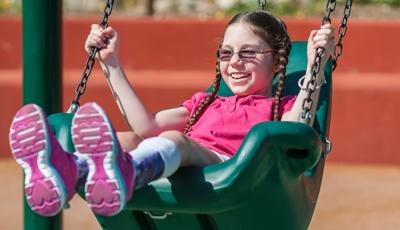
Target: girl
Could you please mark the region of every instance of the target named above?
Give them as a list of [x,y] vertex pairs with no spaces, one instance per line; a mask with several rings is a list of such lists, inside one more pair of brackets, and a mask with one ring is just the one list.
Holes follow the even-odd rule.
[[[201,166],[224,162],[235,154],[249,129],[256,123],[273,120],[300,121],[301,105],[308,92],[301,90],[297,96],[281,97],[285,76],[285,70],[290,50],[290,41],[284,22],[264,10],[237,14],[229,23],[217,53],[216,77],[211,95],[200,91],[177,108],[169,109],[154,114],[150,113],[142,103],[129,83],[119,63],[118,52],[118,33],[111,27],[103,29],[94,24],[84,46],[87,51],[92,47],[101,48],[97,56],[122,113],[134,132],[116,134],[103,110],[96,103],[88,103],[79,108],[73,119],[72,129],[74,146],[77,152],[73,154],[65,152],[59,145],[50,129],[43,111],[36,105],[27,105],[18,111],[11,125],[10,138],[11,149],[15,158],[25,171],[25,191],[28,204],[38,214],[49,216],[57,214],[66,202],[72,198],[79,179],[85,180],[85,195],[90,207],[98,214],[109,216],[117,214],[132,196],[134,190],[156,179],[171,176],[179,167],[192,166]],[[302,90],[311,77],[310,72],[316,48],[322,47],[326,50],[320,64],[325,65],[333,48],[332,25],[326,24],[319,29],[311,31],[308,42],[308,66]],[[215,96],[222,78],[235,95],[230,97]],[[273,96],[272,81],[275,74],[279,77],[279,83]],[[317,86],[323,85],[324,78],[322,70],[317,77]],[[319,92],[318,86],[312,99],[317,102]],[[315,112],[316,102],[311,109]]]

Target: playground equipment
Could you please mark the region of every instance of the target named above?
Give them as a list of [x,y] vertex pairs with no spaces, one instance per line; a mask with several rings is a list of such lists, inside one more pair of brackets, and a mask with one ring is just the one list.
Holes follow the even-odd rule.
[[[346,23],[350,14],[351,0],[346,1],[345,16],[339,28],[339,37],[332,63],[328,63],[324,68],[327,83],[321,90],[315,122],[313,128],[301,123],[279,122],[267,122],[258,124],[252,128],[235,156],[225,163],[198,168],[181,169],[171,177],[153,182],[137,191],[125,210],[113,217],[96,216],[103,229],[275,229],[307,229],[315,207],[321,183],[325,157],[331,148],[328,139],[329,132],[331,91],[331,74],[337,64],[337,59],[342,52],[341,40],[347,31]],[[77,88],[75,98],[68,113],[51,114],[49,121],[59,141],[67,151],[74,152],[71,140],[70,129],[73,113],[79,105],[79,98],[85,91],[87,81],[94,63],[94,57],[97,50],[93,49],[90,53],[80,82]],[[305,74],[307,60],[305,42],[294,42],[287,69],[286,95],[298,94],[297,79]],[[25,204],[25,229],[60,229],[61,215],[52,218],[41,217],[35,214]],[[309,95],[304,104],[304,123],[308,123],[310,98],[316,87],[315,82],[316,76],[320,69],[320,59],[323,49],[317,51],[312,73],[312,78],[308,86]],[[335,9],[336,1],[327,0],[327,14],[321,23],[330,22],[330,14]],[[108,0],[102,22],[103,26],[107,26],[108,17],[111,13],[114,0]],[[223,82],[217,94],[224,96],[232,94]],[[38,103],[33,99],[24,98],[24,103]],[[261,7],[265,7],[265,1],[259,1]],[[83,187],[79,189],[81,196]],[[46,109],[52,106],[42,106]]]

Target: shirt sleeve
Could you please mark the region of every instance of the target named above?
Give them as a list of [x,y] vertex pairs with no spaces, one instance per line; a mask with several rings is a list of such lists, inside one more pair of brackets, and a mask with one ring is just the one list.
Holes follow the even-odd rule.
[[281,117],[284,113],[291,111],[292,108],[294,104],[297,97],[298,96],[286,96],[281,99],[280,108],[280,113]]
[[190,113],[191,115],[193,111],[193,110],[198,107],[201,102],[205,100],[205,98],[210,94],[202,92],[198,92],[194,94],[191,99],[186,100],[180,105],[186,108]]

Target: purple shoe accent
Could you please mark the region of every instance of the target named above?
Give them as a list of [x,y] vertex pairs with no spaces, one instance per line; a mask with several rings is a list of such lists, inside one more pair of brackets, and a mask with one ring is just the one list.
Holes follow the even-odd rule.
[[96,103],[87,103],[78,109],[74,117],[72,126],[73,140],[76,150],[82,154],[87,156],[89,168],[88,176],[86,180],[85,191],[86,200],[93,211],[98,214],[106,216],[110,216],[115,215],[121,211],[127,201],[131,198],[133,191],[134,170],[131,161],[130,156],[122,151],[112,127],[104,111]]
[[155,180],[160,178],[164,171],[165,165],[164,161],[160,153],[155,151],[154,154],[139,158],[133,158],[135,169],[136,174],[135,175],[135,188],[139,188]]
[[15,116],[10,127],[9,140],[12,153],[18,164],[23,168],[25,176],[25,193],[28,204],[35,213],[46,216],[52,216],[58,213],[66,202],[74,195],[77,170],[76,166],[72,159],[73,155],[65,152],[57,142],[48,124],[44,113],[41,108],[33,104],[29,104],[21,108]]

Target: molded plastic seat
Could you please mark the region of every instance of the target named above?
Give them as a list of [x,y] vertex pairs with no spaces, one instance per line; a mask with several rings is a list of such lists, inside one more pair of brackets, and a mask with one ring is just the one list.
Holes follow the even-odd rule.
[[[182,168],[171,177],[155,181],[135,192],[132,199],[121,213],[112,217],[96,216],[103,229],[227,229],[307,229],[311,219],[317,200],[321,182],[324,163],[322,152],[323,147],[322,142],[329,133],[331,90],[331,68],[330,63],[325,68],[326,84],[322,87],[314,127],[312,128],[300,123],[288,122],[265,122],[255,125],[249,132],[238,151],[232,159],[221,164],[211,165],[201,168]],[[304,75],[307,61],[305,42],[293,42],[292,51],[289,58],[285,95],[296,95],[298,92],[297,79]],[[55,114],[48,117],[57,137],[67,151],[74,151],[70,136],[71,114]],[[224,83],[219,91],[219,95],[228,96],[232,94]]]

